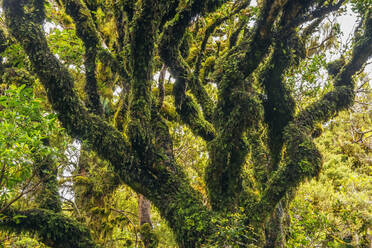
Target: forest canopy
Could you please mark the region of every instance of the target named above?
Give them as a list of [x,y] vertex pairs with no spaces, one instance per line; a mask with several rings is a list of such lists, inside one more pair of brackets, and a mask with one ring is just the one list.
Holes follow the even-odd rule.
[[[0,20],[0,247],[50,247],[54,248],[133,247],[367,247],[372,246],[371,178],[372,122],[370,70],[372,51],[372,0],[137,0],[1,0]],[[346,16],[353,16],[352,32],[346,37],[341,25]]]

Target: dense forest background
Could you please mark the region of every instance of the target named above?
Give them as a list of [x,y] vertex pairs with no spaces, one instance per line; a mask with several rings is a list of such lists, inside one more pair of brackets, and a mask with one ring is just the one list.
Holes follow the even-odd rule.
[[[51,105],[48,93],[20,39],[14,34],[7,14],[2,9],[0,19],[0,247],[70,247],[46,242],[48,234],[58,236],[47,224],[42,231],[43,218],[39,229],[27,228],[38,222],[39,215],[35,214],[35,220],[29,220],[28,210],[43,209],[58,213],[47,218],[46,222],[61,223],[72,232],[81,233],[81,238],[88,232],[95,244],[104,247],[178,247],[181,242],[159,210],[135,187],[129,187],[108,160],[96,153],[90,142],[70,135],[69,127],[59,121],[60,112]],[[331,119],[316,125],[310,134],[323,157],[322,169],[319,174],[308,177],[286,193],[265,225],[266,241],[273,240],[264,247],[372,247],[372,104],[371,61],[366,61],[352,77],[355,87],[355,102],[347,109],[333,114]],[[51,52],[72,76],[75,91],[87,108],[120,131],[130,140],[131,115],[127,105],[131,105],[131,66],[124,58],[137,53],[126,42],[131,39],[130,33],[118,19],[125,21],[130,15],[130,1],[99,0],[95,1],[16,1],[30,9],[23,14],[32,16],[32,22],[41,24]],[[353,56],[353,48],[358,45],[358,37],[364,36],[363,29],[371,19],[372,1],[357,1],[316,1],[316,7],[325,11],[297,27],[302,32],[301,48],[281,48],[291,62],[282,75],[285,86],[296,103],[293,113],[299,113],[335,89],[333,83],[339,71]],[[213,11],[193,16],[182,39],[180,51],[185,63],[190,66],[205,90],[201,93],[190,87],[192,101],[207,93],[215,104],[221,96],[214,77],[221,60],[229,60],[227,53],[253,33],[263,12],[262,7],[267,2],[292,2],[288,1],[227,1]],[[192,188],[201,195],[202,204],[208,208],[216,209],[210,201],[211,193],[205,177],[210,161],[210,144],[181,113],[175,106],[174,86],[178,80],[158,51],[160,31],[156,36],[151,71],[151,94],[157,108],[168,128],[175,162],[181,166]],[[262,156],[269,156],[271,147],[258,145],[270,132],[267,124],[258,124],[254,132],[248,132],[248,141],[257,146],[245,154],[242,170],[242,185],[249,195],[260,195],[259,169],[251,166]],[[211,224],[218,229],[211,244],[197,247],[255,247],[240,242],[246,231],[239,222],[246,213],[244,207],[237,205],[226,205],[234,210]],[[247,77],[252,82],[246,91],[263,103],[268,96],[260,82],[267,67],[264,59],[256,71]],[[355,22],[349,35],[343,28],[346,17],[352,15]],[[95,93],[86,85],[93,77],[96,84]],[[96,39],[96,52],[91,51],[89,43]],[[89,25],[95,30],[94,34],[87,32]],[[180,6],[187,5],[189,1],[181,1]],[[207,117],[205,108],[199,110]],[[277,115],[274,122],[282,122]],[[24,228],[18,228],[19,222]]]

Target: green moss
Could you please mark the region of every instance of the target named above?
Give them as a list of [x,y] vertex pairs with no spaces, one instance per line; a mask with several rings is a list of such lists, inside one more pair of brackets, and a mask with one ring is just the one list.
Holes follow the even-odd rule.
[[[283,131],[286,125],[293,119],[295,111],[295,103],[293,98],[283,79],[284,74],[288,67],[292,65],[291,58],[294,56],[290,53],[291,49],[290,38],[289,38],[283,42],[279,42],[273,45],[273,51],[269,59],[261,70],[260,77],[266,93],[267,98],[264,102],[265,117],[265,121],[268,125],[269,131],[269,146],[272,160],[269,171],[274,171],[278,168],[281,157],[283,145]],[[290,36],[291,38],[296,37],[296,33],[293,32]]]
[[[45,209],[53,211],[57,213],[62,211],[62,205],[59,194],[59,186],[57,178],[58,169],[55,161],[53,160],[51,154],[43,157],[38,155],[35,158],[35,165],[36,163],[35,173],[39,179],[41,183],[41,187],[40,191],[36,194],[36,202],[38,203],[39,207]],[[43,139],[43,144],[46,146],[51,146],[48,138]]]
[[144,247],[149,248],[154,248],[158,247],[159,240],[158,239],[152,228],[149,223],[144,223],[146,224],[141,225],[139,232],[140,232],[141,237],[143,244],[144,242]]
[[90,248],[97,247],[95,243],[92,240],[89,231],[80,223],[67,217],[62,214],[54,213],[52,211],[37,209],[20,211],[18,210],[12,210],[10,209],[5,211],[0,221],[0,229],[7,231],[12,231],[17,233],[26,232],[36,232],[43,243],[49,246],[57,248]]
[[84,176],[77,176],[75,177],[74,178],[74,182],[78,185],[88,185],[92,184],[92,182],[88,177]]
[[85,93],[87,94],[86,106],[94,113],[98,115],[103,115],[103,109],[100,102],[100,97],[98,93],[97,81],[96,76],[96,60],[97,52],[100,41],[98,34],[96,30],[95,25],[89,10],[83,1],[63,0],[66,9],[66,13],[70,15],[73,19],[75,23],[76,27],[76,32],[79,38],[84,42],[85,50],[85,61],[84,65],[86,73]]

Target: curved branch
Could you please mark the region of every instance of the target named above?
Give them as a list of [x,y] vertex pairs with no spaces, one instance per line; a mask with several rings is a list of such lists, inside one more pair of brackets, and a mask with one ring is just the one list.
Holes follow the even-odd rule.
[[207,27],[205,32],[203,41],[202,42],[198,57],[197,58],[195,66],[194,75],[195,76],[197,77],[199,75],[201,63],[204,56],[204,52],[206,48],[207,43],[210,37],[218,26],[219,26],[233,16],[238,13],[249,5],[251,0],[245,0],[243,3],[239,4],[237,8],[235,8],[232,12],[227,15],[223,17],[218,18],[211,24]]
[[252,213],[256,212],[258,218],[265,218],[288,191],[296,186],[307,177],[312,177],[318,174],[321,168],[321,155],[315,145],[311,136],[315,124],[328,121],[331,118],[338,112],[346,108],[350,107],[354,100],[354,85],[352,77],[372,55],[372,10],[366,14],[364,35],[358,39],[353,50],[352,58],[341,70],[334,80],[335,89],[297,115],[295,119],[285,128],[284,135],[284,139],[286,146],[286,164],[281,166],[275,173],[270,180],[267,188],[263,193],[260,201],[254,208]]
[[[244,132],[255,127],[256,123],[249,121],[253,119],[260,121],[261,117],[261,103],[256,96],[249,94],[250,84],[245,82],[246,77],[252,74],[263,60],[268,52],[270,46],[275,38],[272,33],[275,22],[279,25],[278,29],[305,13],[312,1],[301,2],[293,0],[284,1],[266,0],[261,4],[261,14],[250,39],[242,42],[231,50],[221,59],[216,78],[219,89],[219,99],[214,117],[216,130],[219,134],[210,146],[211,162],[207,169],[206,180],[211,199],[217,201],[211,203],[213,207],[228,209],[238,199],[241,180],[238,179],[244,162],[244,158],[248,153],[248,146],[240,147],[244,138]],[[266,82],[268,94],[274,104],[266,105],[266,121],[269,114],[279,115],[276,111],[268,111],[275,108],[275,100],[280,99],[281,107],[290,112],[283,122],[273,134],[280,138],[275,146],[276,165],[279,161],[279,152],[282,146],[281,133],[292,117],[294,104],[287,89],[282,85],[281,80],[282,73],[289,65],[287,60],[281,61],[282,57],[279,53],[274,56],[279,61],[274,61],[278,66],[273,71],[268,70],[269,76],[275,76],[272,80],[277,81],[275,91],[273,86]],[[236,92],[245,92],[254,103],[247,108],[251,111],[242,111],[244,102],[234,97]],[[293,29],[285,31],[286,39],[293,33]],[[223,146],[227,143],[239,145],[239,147],[231,146]],[[231,126],[235,128],[232,132],[226,132]],[[272,123],[275,129],[277,124]],[[286,98],[283,103],[282,98]],[[279,45],[278,49],[283,48]]]
[[[25,16],[20,1],[4,0],[3,3],[8,27],[14,36],[20,43],[27,54],[36,73],[47,91],[49,100],[53,108],[58,114],[59,119],[69,134],[73,137],[84,140],[95,150],[100,157],[109,161],[124,182],[137,192],[143,194],[154,203],[175,233],[178,241],[184,247],[192,247],[212,233],[214,228],[210,221],[212,214],[202,203],[201,196],[191,187],[189,182],[178,166],[174,164],[172,171],[166,166],[155,166],[143,163],[144,158],[136,156],[137,150],[126,141],[120,132],[97,116],[89,113],[81,103],[73,88],[73,80],[68,71],[49,50],[45,37],[40,26]],[[161,158],[161,154],[158,154],[151,148],[147,156],[154,159]]]
[[0,230],[9,231],[17,233],[28,232],[37,233],[42,243],[54,248],[94,248],[98,247],[93,241],[89,231],[86,227],[76,221],[69,218],[59,213],[55,213],[51,211],[39,209],[23,210],[8,209],[2,213],[2,217],[0,219]]
[[245,29],[249,20],[249,18],[241,18],[238,23],[236,28],[231,34],[229,38],[229,49],[232,49],[237,44],[240,33]]
[[370,11],[366,14],[364,35],[356,40],[351,60],[343,67],[341,69],[334,79],[334,83],[335,89],[327,94],[322,98],[298,114],[296,119],[311,129],[317,122],[326,122],[338,112],[351,106],[354,100],[354,84],[352,77],[367,61],[372,55],[372,11]]
[[216,19],[212,24],[208,26],[205,32],[204,38],[202,42],[200,51],[196,61],[195,68],[193,74],[193,78],[190,83],[191,91],[196,98],[198,102],[201,106],[203,110],[204,116],[207,121],[211,121],[213,117],[212,117],[215,106],[212,100],[209,96],[201,83],[199,79],[200,69],[207,43],[210,37],[213,33],[216,28],[234,15],[238,13],[249,5],[250,0],[246,0],[241,3],[230,13],[226,16]]
[[[198,105],[193,98],[186,94],[187,86],[194,80],[188,66],[182,58],[179,51],[180,44],[190,22],[194,16],[205,11],[210,11],[220,6],[225,1],[218,1],[212,0],[210,1],[193,1],[186,7],[180,11],[173,20],[167,23],[161,36],[160,41],[159,50],[160,56],[176,80],[173,91],[175,98],[176,109],[183,121],[188,124],[193,132],[208,141],[212,140],[215,136],[213,126],[204,117],[200,110]],[[199,99],[206,95],[199,92]],[[201,87],[197,87],[196,90],[201,90]],[[197,96],[198,93],[194,91]]]
[[117,57],[112,54],[109,50],[102,48],[98,50],[97,57],[101,60],[103,64],[109,67],[113,72],[118,74],[122,80],[122,85],[126,92],[129,92],[130,81],[130,77],[124,66],[120,62],[117,58]]
[[[96,116],[89,114],[86,108],[81,104],[80,100],[73,89],[73,79],[67,70],[49,50],[45,37],[39,25],[33,23],[23,15],[23,9],[19,1],[8,1],[3,2],[8,27],[14,36],[20,43],[28,55],[31,62],[38,76],[48,92],[48,97],[54,110],[58,111],[60,121],[71,135],[76,138],[89,140],[93,146],[100,147],[99,152],[104,154],[115,150],[113,146],[119,147],[123,152],[121,157],[126,157],[124,152],[128,152],[128,145],[122,137],[122,135],[111,126]],[[116,138],[108,140],[100,138],[106,136]]]
[[249,151],[249,145],[244,132],[250,131],[254,132],[258,124],[262,119],[262,105],[256,94],[252,93],[252,84],[246,81],[246,77],[256,70],[267,52],[271,41],[270,31],[272,23],[276,20],[283,5],[286,1],[267,0],[262,2],[261,11],[261,15],[250,40],[244,41],[229,51],[220,59],[217,70],[216,81],[218,85],[218,102],[214,117],[214,123],[217,133],[216,139],[211,142],[208,148],[210,156],[210,162],[206,170],[205,178],[211,203],[213,209],[220,211],[225,211],[233,207],[239,203],[239,197],[242,192],[242,183],[241,172],[247,155]]
[[265,120],[268,126],[269,145],[271,156],[271,164],[267,171],[269,174],[277,169],[281,158],[281,154],[283,146],[283,131],[289,122],[293,120],[295,109],[295,101],[285,83],[283,80],[283,74],[293,63],[293,55],[291,51],[295,50],[299,53],[295,58],[303,58],[305,55],[304,48],[300,38],[296,34],[295,29],[291,32],[287,32],[289,35],[284,38],[284,41],[277,41],[273,46],[273,53],[270,59],[265,66],[263,72],[260,76],[263,78],[262,83],[264,87],[266,95],[264,100]]
[[94,22],[89,10],[86,5],[82,1],[78,0],[62,0],[65,6],[66,13],[72,17],[76,25],[76,32],[79,38],[83,41],[85,48],[85,61],[84,65],[86,74],[86,80],[85,89],[87,96],[86,106],[94,113],[98,115],[103,115],[103,108],[100,101],[100,97],[98,93],[96,74],[96,62],[97,50],[100,45],[100,40],[97,32],[95,26]]
[[326,15],[330,13],[338,10],[346,0],[340,0],[336,3],[332,4],[332,1],[329,5],[322,7],[318,7],[313,11],[305,15],[290,22],[285,26],[284,26],[282,30],[287,30],[313,20],[316,19],[321,19],[325,17]]

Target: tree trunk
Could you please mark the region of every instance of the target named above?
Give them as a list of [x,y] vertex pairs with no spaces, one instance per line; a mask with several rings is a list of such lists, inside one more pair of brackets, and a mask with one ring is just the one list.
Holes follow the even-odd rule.
[[266,241],[265,248],[284,248],[286,244],[286,236],[289,223],[288,219],[289,217],[287,204],[285,202],[286,199],[282,199],[276,208],[274,212],[270,217],[266,224],[265,233]]
[[140,236],[145,248],[153,248],[157,247],[158,243],[158,240],[152,229],[151,214],[151,205],[150,201],[141,194],[139,194],[138,197],[138,210],[139,218],[140,232]]

